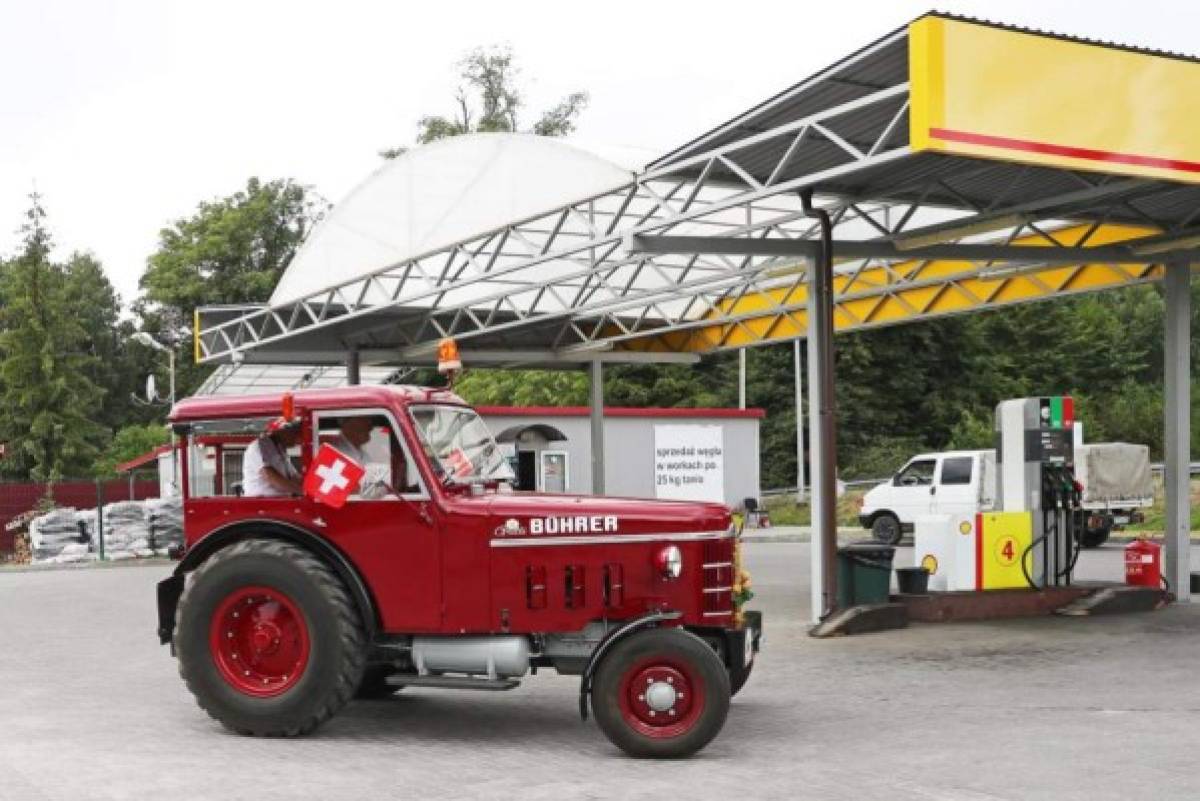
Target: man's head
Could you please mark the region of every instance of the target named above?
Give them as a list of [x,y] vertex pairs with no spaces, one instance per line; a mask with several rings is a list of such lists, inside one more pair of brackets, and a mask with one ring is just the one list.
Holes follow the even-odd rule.
[[286,449],[292,447],[301,441],[301,421],[297,419],[290,420],[281,417],[269,422],[265,433]]
[[373,424],[372,418],[368,415],[342,418],[340,425],[340,432],[348,441],[357,447],[361,447],[369,441]]

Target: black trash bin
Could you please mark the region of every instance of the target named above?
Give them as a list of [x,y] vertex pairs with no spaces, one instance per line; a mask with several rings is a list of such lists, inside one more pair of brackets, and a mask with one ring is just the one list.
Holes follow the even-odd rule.
[[861,605],[886,603],[889,597],[890,581],[895,547],[874,542],[858,542],[839,547],[837,554],[837,603],[840,608]]
[[896,568],[898,590],[899,594],[923,595],[928,593],[928,587],[929,571],[921,565],[915,567],[900,567]]

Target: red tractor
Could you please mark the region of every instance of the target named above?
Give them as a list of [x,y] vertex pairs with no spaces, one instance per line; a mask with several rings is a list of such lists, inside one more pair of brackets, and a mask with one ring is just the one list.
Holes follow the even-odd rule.
[[[177,403],[170,417],[180,450],[187,547],[175,572],[158,586],[159,635],[178,659],[180,673],[202,709],[234,732],[287,737],[311,732],[355,697],[381,697],[411,686],[505,691],[539,667],[581,677],[579,704],[585,720],[590,709],[610,741],[634,756],[686,757],[706,745],[722,728],[731,699],[748,678],[761,639],[761,617],[740,607],[749,587],[728,509],[717,504],[512,492],[509,463],[476,412],[447,390],[389,386],[349,388],[246,397],[197,397]],[[295,483],[263,491],[258,475],[240,475],[241,465],[259,472],[273,446],[287,463],[276,471]]]

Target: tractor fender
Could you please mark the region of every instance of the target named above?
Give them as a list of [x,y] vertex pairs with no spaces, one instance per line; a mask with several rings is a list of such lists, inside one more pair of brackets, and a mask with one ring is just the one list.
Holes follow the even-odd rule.
[[604,655],[614,644],[640,630],[666,620],[674,620],[682,617],[682,612],[664,610],[654,612],[629,621],[608,633],[600,642],[591,654],[582,673],[579,702],[581,718],[586,721],[588,717],[588,700],[591,689],[592,678]]
[[188,549],[173,574],[159,583],[157,592],[158,596],[159,638],[163,645],[172,641],[175,623],[176,609],[183,590],[186,575],[216,552],[236,542],[253,537],[284,540],[310,551],[331,566],[349,590],[361,617],[368,638],[372,638],[379,628],[375,602],[362,577],[345,554],[327,540],[299,526],[288,522],[270,519],[258,519],[233,523],[210,532]]

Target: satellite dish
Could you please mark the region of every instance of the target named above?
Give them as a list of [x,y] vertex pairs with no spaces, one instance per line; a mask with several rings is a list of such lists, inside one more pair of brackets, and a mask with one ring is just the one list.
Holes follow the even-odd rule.
[[145,387],[145,395],[148,402],[154,402],[157,397],[155,377],[151,374],[147,376]]

